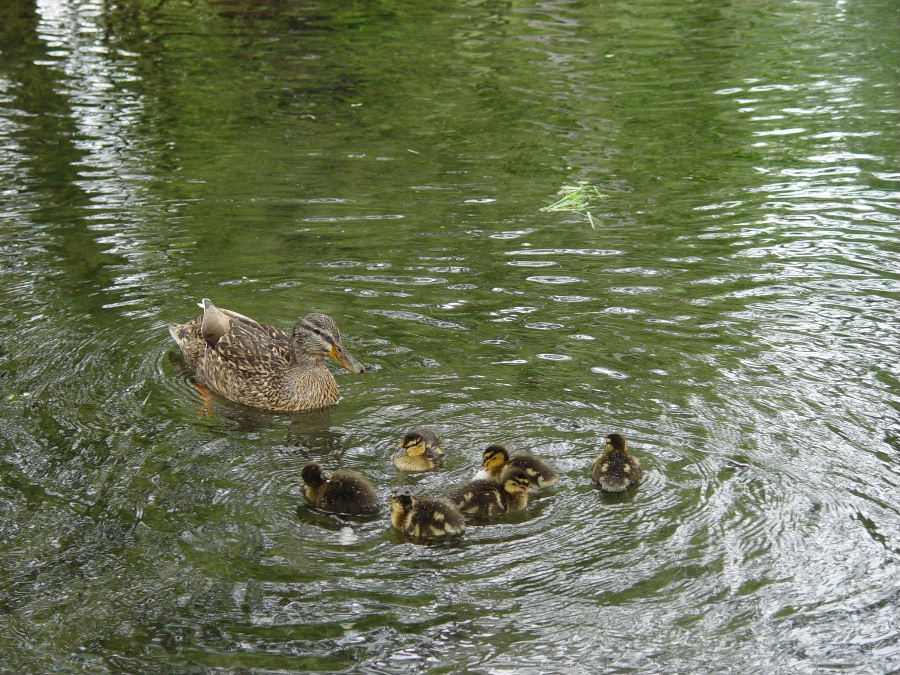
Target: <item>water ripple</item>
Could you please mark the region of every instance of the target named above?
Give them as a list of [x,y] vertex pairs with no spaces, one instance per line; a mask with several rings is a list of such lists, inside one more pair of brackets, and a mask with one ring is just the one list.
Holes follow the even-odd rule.
[[[137,18],[127,3],[43,3],[6,17],[7,66],[0,83],[0,174],[3,186],[0,289],[8,301],[0,326],[0,411],[4,666],[12,672],[473,672],[739,672],[744,673],[889,672],[897,662],[900,406],[895,63],[880,56],[889,15],[876,4],[780,4],[771,12],[709,11],[651,3],[633,7],[576,2],[509,8],[464,2],[448,13],[426,7],[394,16],[362,4],[350,13],[272,3],[163,3]],[[261,319],[321,310],[335,316],[366,374],[339,373],[341,404],[308,414],[281,415],[200,397],[164,327],[211,293]],[[391,488],[438,495],[472,476],[484,447],[493,441],[541,455],[559,469],[561,483],[536,495],[524,513],[471,524],[464,536],[429,546],[407,541],[389,529],[386,509]],[[372,518],[346,519],[307,506],[297,474],[308,460],[359,470],[371,479],[386,508]],[[640,487],[620,495],[602,494],[587,473],[605,433],[622,432],[647,471]],[[443,428],[447,458],[444,470],[407,476],[389,461],[403,432],[427,422]],[[596,229],[574,215],[536,212],[560,183],[595,183],[606,196],[593,212]]]

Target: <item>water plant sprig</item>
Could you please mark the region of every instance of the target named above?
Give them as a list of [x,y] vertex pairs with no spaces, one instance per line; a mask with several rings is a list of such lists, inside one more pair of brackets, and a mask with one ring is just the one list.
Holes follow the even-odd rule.
[[539,209],[540,211],[547,212],[567,211],[577,213],[586,216],[592,229],[596,229],[593,217],[590,211],[591,201],[606,199],[607,195],[603,193],[595,186],[581,180],[575,185],[563,185],[557,193],[561,196],[557,201]]

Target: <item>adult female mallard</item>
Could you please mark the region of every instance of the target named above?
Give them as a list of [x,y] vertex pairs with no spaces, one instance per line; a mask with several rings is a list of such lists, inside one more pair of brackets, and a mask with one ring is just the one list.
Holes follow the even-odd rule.
[[230,310],[218,308],[207,298],[199,304],[204,309],[201,316],[185,324],[169,323],[169,332],[180,347],[189,366],[194,369],[199,382],[215,392],[233,401],[254,407],[283,412],[290,412],[320,408],[336,403],[339,398],[337,383],[324,362],[326,355],[350,372],[361,373],[365,369],[343,348],[339,331],[333,319],[323,314],[308,314],[297,321],[291,335],[277,328],[266,325]]
[[595,458],[591,468],[591,476],[594,482],[598,484],[602,490],[609,492],[623,492],[630,486],[636,484],[641,480],[643,473],[639,460],[629,453],[624,436],[617,433],[613,433],[606,436],[604,450]]
[[485,449],[482,456],[482,469],[475,474],[475,479],[489,480],[495,483],[500,483],[506,471],[512,468],[522,469],[528,476],[533,486],[539,489],[555,484],[558,480],[558,474],[546,461],[533,455],[527,454],[518,454],[510,458],[509,453],[504,446],[497,444],[492,444]]
[[409,431],[400,442],[398,450],[393,457],[394,464],[400,471],[415,472],[422,472],[442,467],[444,462],[444,454],[442,448],[442,440],[437,430],[433,427],[426,426]]

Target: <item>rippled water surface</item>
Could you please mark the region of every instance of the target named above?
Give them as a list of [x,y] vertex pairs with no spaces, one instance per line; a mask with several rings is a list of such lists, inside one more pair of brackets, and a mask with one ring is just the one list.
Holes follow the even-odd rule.
[[[897,5],[885,0],[722,2],[302,2],[267,0],[7,0],[0,5],[0,397],[0,673],[258,674],[316,672],[403,673],[888,673],[900,670],[900,271]],[[337,374],[344,398],[335,408],[311,414],[270,414],[216,399],[207,411],[164,326],[196,315],[200,297],[285,328],[309,310],[333,315],[366,374]],[[522,514],[470,526],[464,538],[428,547],[391,533],[385,516],[347,523],[304,505],[298,471],[308,460],[369,475],[385,499],[394,487],[439,494],[471,475],[486,444],[496,442],[543,455],[563,476]],[[624,433],[647,470],[640,488],[616,497],[597,492],[586,473],[605,433]],[[448,458],[446,471],[412,477],[396,473],[389,458],[404,430],[423,422],[443,427]],[[596,229],[580,213],[540,211],[562,186],[586,180],[608,196],[590,206]]]

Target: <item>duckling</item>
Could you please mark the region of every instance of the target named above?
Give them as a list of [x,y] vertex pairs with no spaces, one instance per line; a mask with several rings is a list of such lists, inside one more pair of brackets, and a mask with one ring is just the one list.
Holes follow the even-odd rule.
[[456,505],[462,513],[481,516],[490,516],[514,513],[524,510],[528,503],[530,484],[530,478],[524,470],[514,466],[505,472],[500,484],[487,480],[474,480],[452,489],[447,498]]
[[399,449],[393,457],[394,464],[400,471],[415,472],[426,471],[442,467],[444,462],[444,454],[442,448],[442,440],[436,428],[426,426],[409,431],[404,437],[399,445]]
[[595,459],[591,468],[591,477],[604,491],[613,492],[623,492],[631,485],[637,484],[641,480],[643,473],[639,460],[630,454],[626,446],[625,438],[617,432],[606,436],[605,448]]
[[459,534],[465,530],[465,520],[457,507],[446,499],[422,497],[413,497],[407,494],[398,494],[396,490],[392,492],[391,505],[391,523],[394,528],[414,537],[425,538]]
[[346,469],[335,470],[328,478],[323,474],[320,466],[314,462],[304,466],[301,471],[301,476],[305,484],[305,495],[311,504],[321,509],[341,513],[353,514],[370,513],[379,509],[378,497],[370,482],[360,474]]
[[528,454],[518,454],[510,458],[508,452],[504,446],[497,444],[492,444],[486,448],[483,454],[483,468],[475,475],[475,479],[489,480],[498,484],[502,479],[505,470],[514,467],[522,469],[528,476],[533,486],[539,489],[555,484],[558,480],[558,476],[555,470],[545,461],[535,456]]

